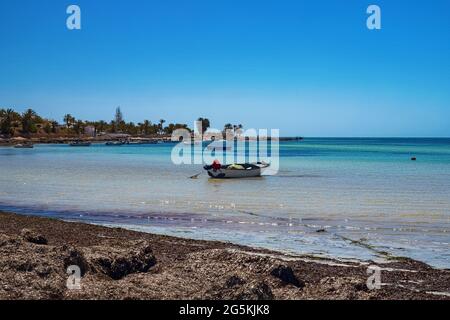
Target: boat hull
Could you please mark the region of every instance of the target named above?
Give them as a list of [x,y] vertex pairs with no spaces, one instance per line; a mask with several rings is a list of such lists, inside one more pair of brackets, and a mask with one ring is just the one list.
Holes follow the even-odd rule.
[[18,144],[20,145],[15,145],[14,148],[21,149],[25,149],[34,148],[34,146],[32,145],[26,145]]
[[91,143],[70,143],[69,146],[74,147],[87,147],[91,146]]
[[126,144],[123,142],[108,142],[104,144],[107,146],[120,146]]
[[269,164],[263,163],[255,163],[251,164],[248,163],[244,164],[236,164],[243,169],[236,169],[236,166],[223,166],[219,169],[215,169],[211,166],[204,166],[204,168],[208,174],[211,178],[220,179],[228,179],[245,178],[260,177],[262,174],[265,168],[269,167]]
[[243,178],[260,177],[262,172],[261,173],[261,169],[241,170],[231,170],[223,169],[215,170],[211,169],[206,171],[211,178],[222,179],[228,179]]

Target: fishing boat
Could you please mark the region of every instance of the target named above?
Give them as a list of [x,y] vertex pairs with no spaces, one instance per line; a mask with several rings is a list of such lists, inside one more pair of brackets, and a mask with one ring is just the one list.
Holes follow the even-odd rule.
[[74,141],[70,143],[69,146],[76,147],[87,147],[91,145],[91,142],[81,141]]
[[207,172],[210,177],[215,178],[222,179],[235,178],[239,178],[260,177],[263,171],[271,165],[264,162],[250,163],[237,164],[223,165],[215,161],[212,165],[205,165],[204,168]]
[[34,148],[34,145],[30,143],[25,143],[23,144],[18,144],[13,147],[15,148]]
[[122,141],[108,141],[110,142],[106,142],[105,145],[108,146],[118,146],[126,144],[126,142]]
[[144,145],[155,144],[158,142],[151,140],[139,140],[137,141],[133,141],[127,142],[127,144],[132,145]]

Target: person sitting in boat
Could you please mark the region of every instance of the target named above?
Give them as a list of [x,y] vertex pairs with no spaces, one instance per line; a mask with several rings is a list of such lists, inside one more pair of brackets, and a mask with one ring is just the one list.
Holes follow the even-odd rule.
[[222,166],[220,162],[218,161],[220,160],[215,159],[212,164],[211,167],[212,167],[214,171],[220,170]]

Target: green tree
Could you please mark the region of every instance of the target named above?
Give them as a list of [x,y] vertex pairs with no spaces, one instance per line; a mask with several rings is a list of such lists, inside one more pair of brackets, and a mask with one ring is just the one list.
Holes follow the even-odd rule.
[[83,121],[79,120],[74,123],[73,128],[75,132],[75,133],[79,135],[84,133],[85,125],[85,123]]
[[120,121],[122,122],[117,123],[117,128],[119,132],[127,132],[128,128],[129,128],[128,124],[124,121]]
[[164,126],[163,126],[166,121],[164,119],[160,119],[159,121],[158,128],[158,132],[160,135],[164,133]]
[[12,109],[8,108],[9,109],[0,109],[0,132],[3,134],[12,135],[14,134],[14,130],[15,122],[19,120],[20,119],[20,115]]
[[149,135],[156,132],[154,132],[154,127],[151,121],[147,120],[143,120],[145,121],[140,125],[140,132],[145,135]]
[[46,122],[43,128],[46,133],[49,134],[52,132],[52,128],[51,123],[47,122]]
[[94,123],[94,127],[96,128],[96,131],[101,132],[105,132],[107,129],[108,125],[105,121],[101,120],[99,121],[98,121]]
[[125,128],[125,132],[131,135],[136,135],[138,132],[138,127],[132,122],[130,122],[126,124]]
[[68,114],[67,113],[64,117],[64,121],[66,125],[66,126],[68,129],[72,127],[76,120],[75,119],[72,115]]
[[115,121],[111,121],[110,124],[110,132],[112,133],[116,133],[117,131],[117,126]]
[[57,121],[52,120],[51,123],[51,132],[53,133],[57,133],[59,124],[58,123]]
[[39,119],[35,111],[31,109],[27,109],[22,115],[22,131],[24,134],[37,133],[36,120]]
[[187,124],[170,123],[164,130],[165,133],[168,134],[172,134],[175,130],[180,129],[185,129],[189,131],[191,131],[190,130],[187,125]]
[[227,131],[233,130],[233,125],[230,123],[228,123],[224,125],[223,134],[224,137],[226,138]]
[[235,126],[235,135],[240,136],[242,134],[243,130],[243,125],[241,124],[239,124]]

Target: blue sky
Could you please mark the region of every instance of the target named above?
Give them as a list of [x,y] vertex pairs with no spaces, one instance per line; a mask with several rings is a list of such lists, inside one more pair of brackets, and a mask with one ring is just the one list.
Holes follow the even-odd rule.
[[[116,107],[121,106],[126,120],[137,122],[144,119],[191,123],[199,116],[210,118],[214,127],[221,128],[225,122],[241,123],[248,128],[279,128],[282,135],[329,136],[450,136],[450,0],[421,1],[303,0],[127,0],[106,1],[102,0],[0,0],[0,107],[13,107],[19,110],[31,107],[44,116],[61,121],[66,112],[83,119],[112,119]],[[366,28],[366,9],[370,3],[380,5],[382,12],[382,30],[372,32]],[[82,13],[82,30],[70,31],[66,28],[66,7],[71,4],[80,5]]]

